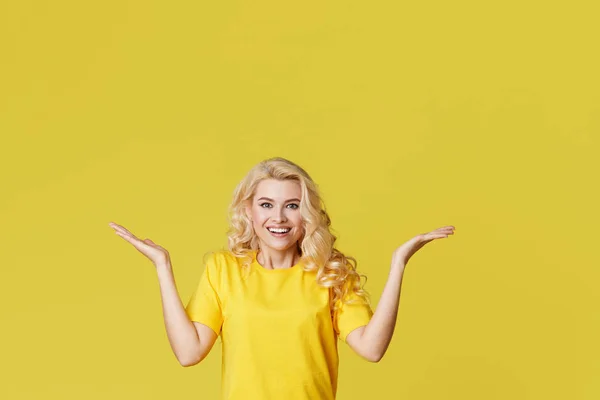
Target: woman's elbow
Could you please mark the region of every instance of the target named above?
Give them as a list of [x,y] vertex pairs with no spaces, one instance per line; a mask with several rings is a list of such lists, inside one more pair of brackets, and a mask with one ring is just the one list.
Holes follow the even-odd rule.
[[189,351],[184,354],[179,355],[177,358],[181,366],[188,367],[196,365],[203,361],[207,357],[208,353],[207,348],[200,348],[193,351]]
[[367,353],[363,355],[363,358],[372,363],[378,363],[383,358],[383,354],[377,353]]
[[198,364],[205,358],[203,357],[194,357],[192,358],[178,358],[178,360],[181,366],[186,367],[190,367]]

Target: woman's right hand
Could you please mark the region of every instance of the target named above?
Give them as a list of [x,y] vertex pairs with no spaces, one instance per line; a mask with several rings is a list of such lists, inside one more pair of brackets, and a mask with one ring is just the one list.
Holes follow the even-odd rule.
[[113,228],[116,234],[120,236],[130,243],[139,251],[152,261],[155,267],[162,264],[170,263],[170,257],[168,251],[148,238],[141,240],[134,235],[122,226],[110,221],[109,226]]

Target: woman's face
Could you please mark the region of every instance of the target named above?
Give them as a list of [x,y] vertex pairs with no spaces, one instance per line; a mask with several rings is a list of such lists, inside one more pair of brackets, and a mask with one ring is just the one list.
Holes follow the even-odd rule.
[[[303,221],[300,212],[301,186],[297,181],[267,179],[258,183],[251,205],[246,210],[251,217],[254,230],[259,238],[261,248],[269,247],[275,250],[282,251],[294,246],[302,237],[304,233]],[[274,228],[285,228],[286,232],[282,233],[272,232]]]

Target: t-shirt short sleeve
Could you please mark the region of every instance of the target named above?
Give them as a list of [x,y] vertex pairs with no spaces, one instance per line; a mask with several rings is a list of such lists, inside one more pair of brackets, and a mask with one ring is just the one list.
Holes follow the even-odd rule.
[[338,304],[342,306],[336,311],[335,311],[333,320],[334,328],[340,340],[346,342],[347,335],[356,328],[367,325],[373,315],[373,312],[369,304],[364,301],[363,298],[356,295],[351,291],[350,294],[346,297],[356,301],[351,304],[345,304],[338,300]]
[[218,335],[219,335],[223,321],[222,306],[221,300],[219,294],[220,280],[219,266],[213,253],[207,259],[197,287],[193,293],[185,309],[187,314],[191,321],[199,322],[209,327]]

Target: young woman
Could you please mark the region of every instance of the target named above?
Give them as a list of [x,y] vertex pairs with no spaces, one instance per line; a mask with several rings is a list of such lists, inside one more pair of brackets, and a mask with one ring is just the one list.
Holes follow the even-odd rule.
[[448,226],[414,237],[394,251],[388,279],[375,312],[371,308],[368,293],[361,288],[360,274],[356,271],[356,260],[333,248],[336,238],[329,230],[331,222],[319,194],[317,186],[303,168],[288,160],[277,157],[262,161],[251,170],[235,189],[229,213],[228,249],[209,253],[197,288],[185,308],[177,292],[168,251],[150,239],[140,240],[122,226],[110,223],[116,234],[124,238],[153,262],[158,274],[166,329],[171,346],[179,362],[185,366],[195,365],[206,357],[220,334],[222,341],[222,398],[232,400],[271,399],[334,400],[336,395],[338,376],[338,338],[359,355],[370,362],[378,362],[386,352],[395,327],[403,272],[410,257],[427,242],[453,234],[454,226]]

